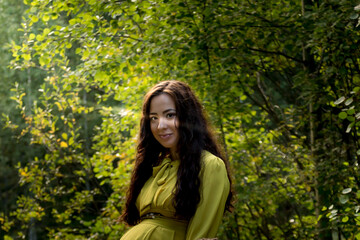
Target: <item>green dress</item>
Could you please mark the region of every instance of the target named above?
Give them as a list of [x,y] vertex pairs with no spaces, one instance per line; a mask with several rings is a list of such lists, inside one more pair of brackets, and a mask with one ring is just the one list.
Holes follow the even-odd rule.
[[223,161],[205,150],[202,155],[202,169],[200,174],[201,180],[201,184],[200,188],[201,198],[194,216],[188,221],[180,220],[175,217],[175,209],[172,203],[173,193],[177,178],[177,172],[180,162],[179,160],[173,161],[166,157],[161,164],[153,168],[153,174],[144,185],[137,199],[136,205],[139,210],[141,216],[150,213],[159,213],[163,216],[157,216],[152,219],[146,219],[129,229],[120,240],[195,240],[203,238],[211,238],[215,237],[223,216],[226,200],[229,192],[230,186],[225,165]]

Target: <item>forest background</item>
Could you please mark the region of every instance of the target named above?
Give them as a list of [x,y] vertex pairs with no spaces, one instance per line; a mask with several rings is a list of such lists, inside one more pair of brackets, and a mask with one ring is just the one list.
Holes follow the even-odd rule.
[[0,76],[0,109],[1,113],[0,152],[0,239],[119,239],[127,228],[119,220],[134,158],[142,97],[151,86],[160,80],[175,79],[187,82],[196,92],[207,111],[231,164],[236,198],[234,213],[226,214],[219,233],[219,239],[360,239],[359,127],[360,123],[360,30],[359,23],[360,2],[349,0],[240,0],[161,0],[0,0],[1,39]]

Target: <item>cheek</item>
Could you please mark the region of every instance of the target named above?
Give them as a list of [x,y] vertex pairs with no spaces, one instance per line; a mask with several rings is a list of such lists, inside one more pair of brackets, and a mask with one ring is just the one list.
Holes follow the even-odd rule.
[[153,135],[154,135],[154,133],[156,130],[157,129],[155,124],[154,123],[150,123],[150,129]]
[[177,118],[174,122],[174,132],[177,134],[175,135],[179,135],[179,122]]
[[177,130],[179,126],[179,122],[178,118],[175,118],[174,122],[174,126]]

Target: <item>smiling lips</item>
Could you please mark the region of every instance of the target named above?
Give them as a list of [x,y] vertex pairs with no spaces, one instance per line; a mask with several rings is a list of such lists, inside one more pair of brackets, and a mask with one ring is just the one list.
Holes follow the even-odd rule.
[[165,139],[169,138],[172,134],[163,134],[159,135],[160,138]]

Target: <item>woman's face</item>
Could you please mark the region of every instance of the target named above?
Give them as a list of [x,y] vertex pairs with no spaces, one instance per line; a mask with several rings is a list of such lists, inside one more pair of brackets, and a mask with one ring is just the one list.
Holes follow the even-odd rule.
[[153,97],[150,103],[150,114],[149,112],[151,131],[155,139],[164,147],[170,149],[172,154],[175,154],[177,149],[176,149],[179,138],[178,130],[177,125],[178,127],[178,119],[174,100],[167,94],[164,93],[157,96]]

